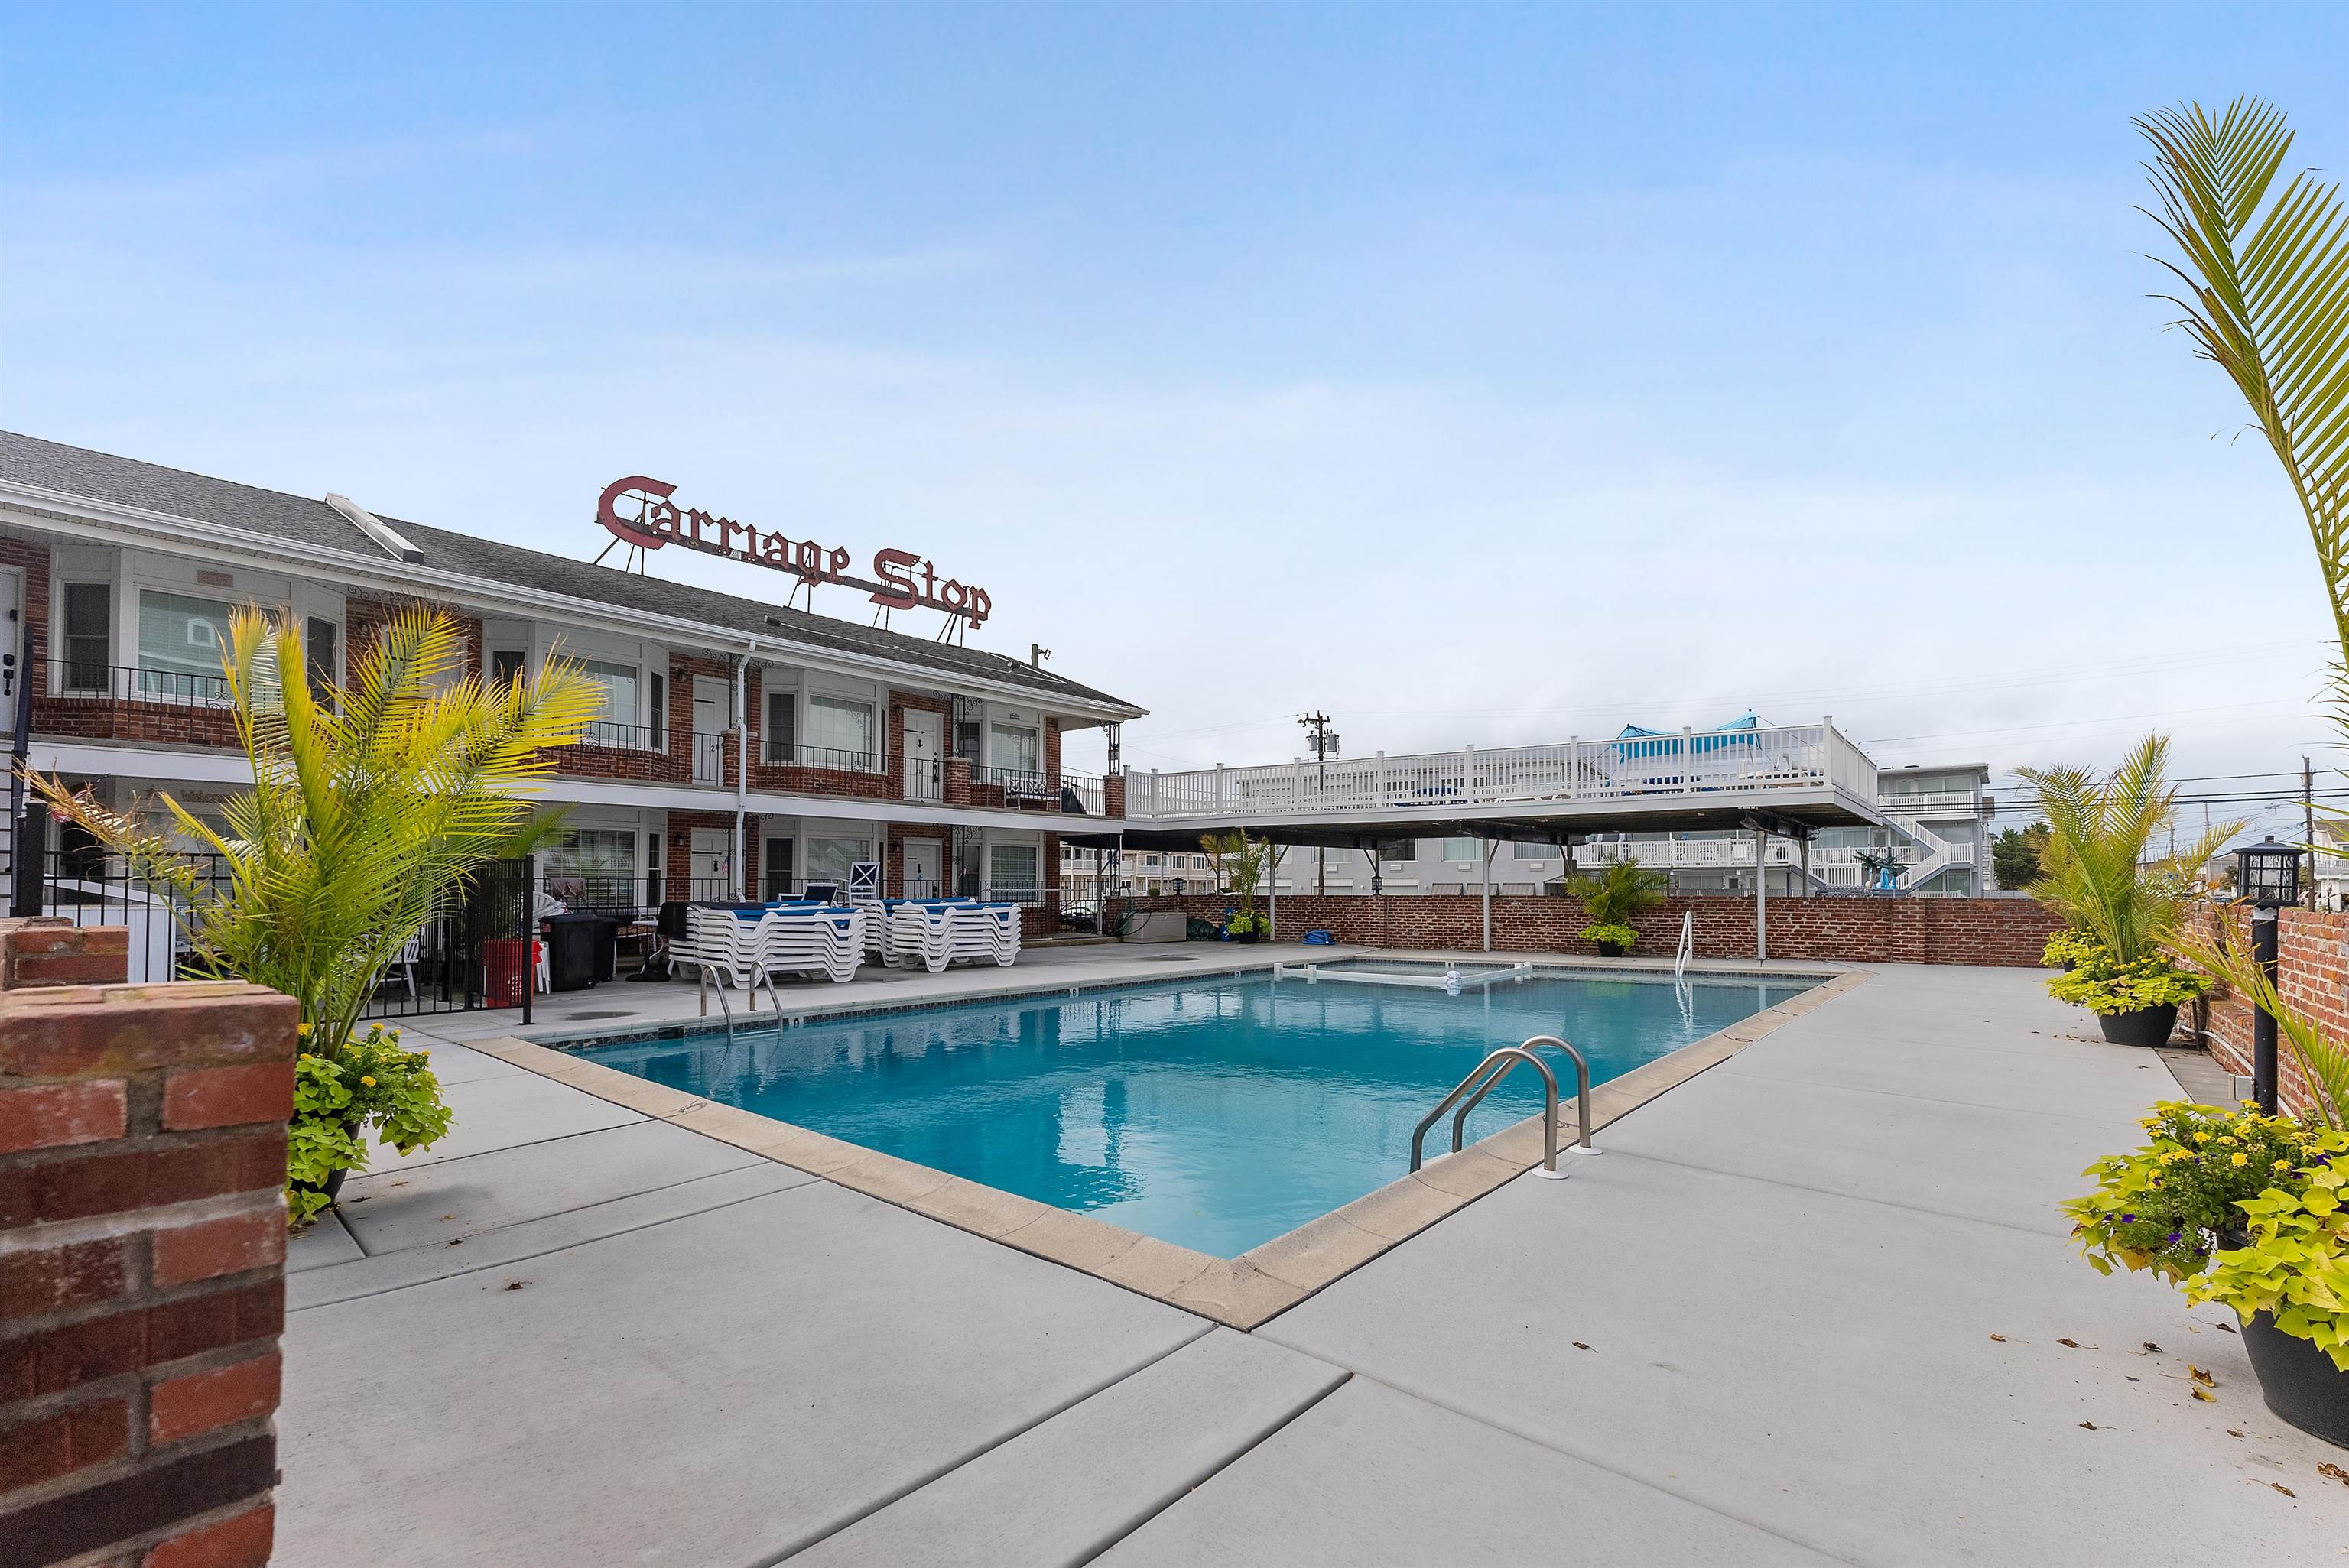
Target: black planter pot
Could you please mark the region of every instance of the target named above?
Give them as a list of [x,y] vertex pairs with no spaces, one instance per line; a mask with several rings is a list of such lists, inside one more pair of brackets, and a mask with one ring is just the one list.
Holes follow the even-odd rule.
[[328,1201],[326,1206],[331,1206],[336,1201],[348,1173],[347,1169],[337,1169],[330,1172],[324,1183],[290,1182],[289,1186],[295,1191],[322,1192]]
[[1627,955],[1630,950],[1630,944],[1602,941],[1599,941],[1594,943],[1599,955],[1609,957],[1619,957]]
[[2174,1028],[2178,1012],[2178,1005],[2168,1004],[2133,1012],[2115,1015],[2099,1015],[2098,1019],[2105,1039],[2109,1043],[2144,1047],[2158,1047],[2167,1044]]
[[2349,1448],[2349,1375],[2335,1367],[2329,1357],[2308,1340],[2288,1336],[2277,1329],[2268,1313],[2259,1313],[2241,1327],[2241,1336],[2259,1378],[2264,1401],[2271,1413],[2291,1425],[2344,1448]]
[[1259,939],[1259,934],[1254,931],[1250,931],[1234,934],[1231,939],[1237,943],[1251,944],[1257,943]]

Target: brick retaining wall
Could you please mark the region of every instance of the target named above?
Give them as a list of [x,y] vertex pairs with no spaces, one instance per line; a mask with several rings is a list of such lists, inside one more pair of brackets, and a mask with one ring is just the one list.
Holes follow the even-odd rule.
[[[1786,897],[1767,901],[1769,956],[1775,959],[2037,966],[2046,936],[2061,923],[2042,904],[2027,899]],[[1326,929],[1340,942],[1381,947],[1471,950],[1483,946],[1482,901],[1477,895],[1333,896],[1284,895],[1278,900],[1278,937],[1291,940],[1312,929]],[[1676,947],[1684,913],[1693,914],[1696,955],[1705,958],[1751,958],[1754,952],[1754,905],[1751,897],[1683,896],[1670,898],[1639,917],[1640,953],[1669,955]],[[1493,943],[1496,951],[1588,954],[1596,951],[1575,934],[1588,922],[1580,902],[1570,898],[1496,895],[1492,899]],[[1235,902],[1229,895],[1150,895],[1132,901],[1143,908],[1174,909],[1216,919]]]
[[127,932],[0,920],[0,1556],[27,1568],[66,1561],[124,1568],[258,1568],[271,1553],[285,1220],[281,1195],[297,1010],[290,997],[237,982],[150,985],[73,984],[123,976]]

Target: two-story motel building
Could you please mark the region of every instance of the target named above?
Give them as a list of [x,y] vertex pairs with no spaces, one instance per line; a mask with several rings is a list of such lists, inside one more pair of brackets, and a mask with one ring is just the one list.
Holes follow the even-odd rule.
[[[1040,931],[1058,889],[1062,831],[1115,832],[1123,780],[1063,773],[1061,743],[1072,728],[1117,726],[1144,710],[1044,669],[996,653],[502,543],[475,533],[375,515],[354,500],[290,495],[15,434],[0,433],[0,597],[12,717],[16,682],[30,682],[26,756],[34,768],[92,785],[119,809],[166,789],[201,816],[251,778],[227,713],[219,666],[220,634],[231,608],[250,603],[298,622],[319,678],[342,680],[353,656],[402,605],[437,606],[457,618],[471,669],[494,678],[533,669],[559,649],[605,686],[605,715],[581,743],[559,751],[543,797],[571,806],[566,834],[541,856],[544,872],[641,879],[646,897],[771,896],[878,858],[891,894],[963,892],[1030,903]],[[790,579],[745,568],[746,587],[762,577],[788,603]]]

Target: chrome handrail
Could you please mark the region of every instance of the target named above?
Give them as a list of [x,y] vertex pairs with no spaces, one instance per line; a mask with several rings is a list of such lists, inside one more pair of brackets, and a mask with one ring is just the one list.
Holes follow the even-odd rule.
[[1683,975],[1687,964],[1693,954],[1693,911],[1684,911],[1682,933],[1676,951],[1673,974],[1677,981]]
[[[1567,1174],[1557,1170],[1557,1088],[1555,1077],[1547,1066],[1525,1047],[1503,1047],[1491,1053],[1456,1086],[1413,1130],[1409,1171],[1416,1172],[1423,1167],[1424,1134],[1450,1108],[1490,1070],[1496,1078],[1522,1061],[1532,1063],[1545,1082],[1545,1155],[1541,1169],[1544,1175],[1557,1179]],[[1496,1068],[1495,1063],[1506,1064]]]
[[[1530,1037],[1516,1049],[1527,1053],[1524,1059],[1536,1059],[1530,1054],[1535,1046],[1546,1044],[1564,1049],[1574,1060],[1577,1070],[1577,1094],[1578,1133],[1575,1152],[1587,1154],[1599,1152],[1590,1145],[1589,1072],[1586,1057],[1569,1043],[1553,1035]],[[1490,1076],[1471,1098],[1460,1106],[1454,1118],[1452,1136],[1452,1152],[1459,1152],[1463,1147],[1466,1117],[1517,1064],[1515,1059]],[[1555,1133],[1549,1142],[1555,1150]]]

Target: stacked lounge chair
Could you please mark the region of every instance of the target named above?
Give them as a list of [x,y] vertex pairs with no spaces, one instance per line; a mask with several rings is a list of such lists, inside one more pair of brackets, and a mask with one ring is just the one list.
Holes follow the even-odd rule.
[[672,947],[675,958],[707,967],[721,979],[744,991],[779,973],[818,973],[839,984],[851,980],[864,958],[865,918],[864,911],[812,901],[786,901],[767,905],[694,906],[688,909],[686,938]]
[[1020,922],[1019,905],[1007,903],[983,903],[967,898],[883,899],[868,892],[860,897],[858,907],[864,918],[864,939],[867,951],[886,966],[922,967],[937,974],[953,963],[991,962],[1006,968],[1016,962],[1019,948]]

